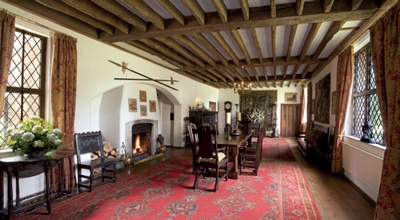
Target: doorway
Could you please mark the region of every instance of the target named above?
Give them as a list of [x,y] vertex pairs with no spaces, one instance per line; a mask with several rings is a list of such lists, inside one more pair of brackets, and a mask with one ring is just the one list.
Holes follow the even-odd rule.
[[301,104],[281,104],[281,133],[281,137],[296,137],[298,132],[300,128],[301,120],[301,115],[300,117],[301,111]]

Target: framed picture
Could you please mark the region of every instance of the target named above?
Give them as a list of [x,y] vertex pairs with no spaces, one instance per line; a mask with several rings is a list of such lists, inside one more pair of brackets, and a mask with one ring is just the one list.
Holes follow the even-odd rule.
[[209,107],[211,111],[216,111],[216,102],[214,102],[210,101],[209,103]]
[[284,98],[285,102],[297,102],[297,93],[285,93],[285,94]]
[[332,94],[331,99],[332,97],[331,106],[331,114],[336,114],[336,91],[333,91]]
[[145,105],[140,105],[140,116],[147,116],[147,106]]
[[330,107],[331,103],[329,103],[331,94],[330,87],[330,74],[327,74],[315,84],[315,99],[314,118],[316,122],[324,123],[327,124],[329,123],[330,113]]
[[154,100],[149,100],[149,111],[152,112],[156,112],[156,101]]
[[139,94],[140,100],[139,98],[140,102],[146,102],[147,100],[147,96],[146,91],[140,90],[139,89]]
[[132,98],[128,98],[128,106],[129,112],[137,112],[137,99]]

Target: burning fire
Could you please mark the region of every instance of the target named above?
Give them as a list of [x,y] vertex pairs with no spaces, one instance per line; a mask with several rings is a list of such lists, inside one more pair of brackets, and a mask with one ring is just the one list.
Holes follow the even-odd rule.
[[139,154],[137,153],[141,153],[144,151],[141,149],[140,142],[140,135],[136,135],[135,143],[135,147],[133,149],[134,153]]

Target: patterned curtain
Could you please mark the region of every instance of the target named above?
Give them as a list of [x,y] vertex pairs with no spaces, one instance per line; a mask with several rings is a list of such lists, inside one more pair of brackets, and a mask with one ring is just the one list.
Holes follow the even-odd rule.
[[371,46],[372,58],[377,87],[377,91],[384,128],[384,136],[386,145],[386,149],[384,157],[383,166],[380,189],[375,210],[375,219],[394,219],[395,208],[399,201],[398,199],[393,200],[392,196],[397,194],[400,189],[400,96],[400,50],[399,39],[400,33],[399,29],[400,21],[400,3],[398,3],[390,10],[370,28]]
[[8,76],[9,74],[12,55],[14,41],[15,29],[15,16],[10,15],[3,11],[0,11],[0,69],[0,117],[1,117],[4,104],[4,100],[7,84]]
[[[52,95],[51,99],[52,107],[52,116],[54,126],[62,129],[65,133],[64,144],[60,149],[65,149],[74,150],[73,141],[74,127],[76,96],[77,74],[77,56],[76,39],[61,33],[55,33],[54,40],[54,54],[52,74],[52,83],[51,87]],[[66,158],[64,164],[65,177],[69,177],[69,166]],[[56,168],[53,172],[53,177],[57,177],[58,170]],[[56,187],[58,179],[53,178],[53,183]],[[65,184],[69,187],[69,181],[76,181],[67,179]]]
[[342,136],[344,129],[344,125],[349,98],[351,94],[352,83],[353,79],[354,59],[354,54],[353,47],[351,46],[341,53],[338,58],[337,76],[336,97],[336,118],[335,125],[337,134],[334,139],[334,144],[333,149],[332,160],[331,173],[337,173],[342,172]]

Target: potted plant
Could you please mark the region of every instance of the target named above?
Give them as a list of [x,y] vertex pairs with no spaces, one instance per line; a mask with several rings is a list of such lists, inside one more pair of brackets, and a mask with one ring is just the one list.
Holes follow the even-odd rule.
[[37,116],[32,116],[21,123],[15,128],[11,128],[7,129],[6,134],[7,139],[6,142],[9,147],[15,152],[21,153],[30,156],[38,156],[43,155],[50,151],[55,150],[62,145],[64,133],[58,128],[53,128],[52,124]]

